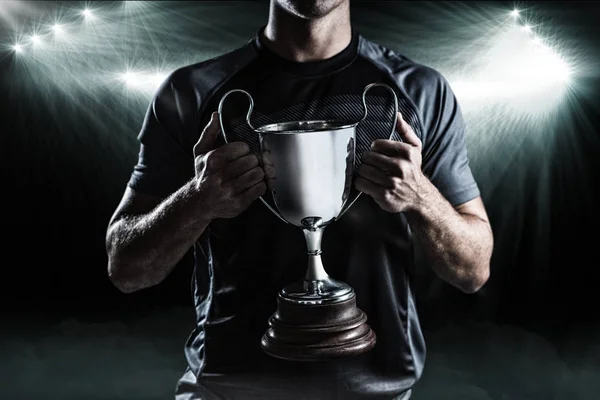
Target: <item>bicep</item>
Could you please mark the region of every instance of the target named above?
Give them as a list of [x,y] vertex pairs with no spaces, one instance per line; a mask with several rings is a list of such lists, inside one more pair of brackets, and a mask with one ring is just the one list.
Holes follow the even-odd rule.
[[184,185],[193,175],[194,171],[192,149],[189,145],[185,135],[190,132],[190,121],[193,120],[191,100],[191,95],[183,89],[182,93],[176,89],[174,83],[177,79],[175,71],[163,84],[154,96],[146,112],[138,138],[140,142],[140,148],[137,161],[126,187],[124,194],[109,223],[109,229],[126,216],[142,215],[150,212],[164,199]]
[[137,162],[131,175],[128,186],[137,192],[164,198],[176,191],[188,181],[194,175],[194,160],[192,148],[197,129],[196,124],[196,108],[195,98],[185,72],[180,73],[175,71],[158,90],[147,109],[138,138],[140,145]]
[[422,112],[424,124],[425,137],[423,141],[423,171],[443,195],[454,207],[468,203],[475,200],[472,204],[477,204],[480,191],[470,168],[466,142],[466,124],[459,105],[447,81],[441,75],[437,74],[430,77],[434,82],[427,87],[430,94],[427,101],[422,102]]

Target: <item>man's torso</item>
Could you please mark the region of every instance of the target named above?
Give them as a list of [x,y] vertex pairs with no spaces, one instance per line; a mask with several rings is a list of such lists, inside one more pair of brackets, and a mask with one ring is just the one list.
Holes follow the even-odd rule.
[[[260,348],[260,339],[267,328],[267,320],[276,309],[276,295],[282,287],[304,276],[307,265],[306,243],[300,228],[282,222],[258,200],[237,218],[214,220],[194,246],[196,265],[192,282],[198,323],[186,345],[186,354],[191,372],[199,377],[204,373],[261,371],[265,374],[285,371],[294,377],[327,377],[341,398],[351,398],[351,394],[391,398],[411,387],[421,376],[425,355],[425,348],[410,286],[413,253],[410,230],[403,214],[391,214],[383,210],[368,195],[362,195],[343,217],[326,227],[322,245],[324,266],[330,275],[351,285],[356,292],[357,304],[368,316],[368,322],[377,335],[377,343],[374,349],[363,355],[328,362],[307,364],[282,361],[265,355]],[[436,72],[414,63],[354,34],[352,42],[343,52],[328,60],[298,64],[278,56],[261,45],[260,34],[252,42],[232,52],[208,61],[182,68],[174,73],[153,101],[140,136],[143,147],[129,186],[142,192],[167,196],[193,176],[193,146],[224,94],[233,89],[243,89],[252,95],[254,101],[253,126],[300,120],[360,120],[364,112],[362,98],[364,87],[371,83],[385,83],[393,89],[398,99],[399,111],[423,142],[424,170],[453,205],[479,194],[467,165],[462,138],[462,119],[451,92]],[[394,127],[393,102],[388,91],[376,87],[367,94],[368,117],[357,126],[355,171],[360,165],[361,156],[375,139],[388,139]],[[249,144],[252,152],[260,153],[259,137],[245,124],[249,100],[239,93],[227,98],[222,114],[228,142],[242,140]]]

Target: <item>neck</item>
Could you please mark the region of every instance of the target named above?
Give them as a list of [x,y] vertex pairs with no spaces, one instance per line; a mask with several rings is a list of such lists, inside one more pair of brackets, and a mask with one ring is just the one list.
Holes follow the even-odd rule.
[[317,19],[304,19],[292,14],[272,1],[271,4],[268,23],[264,31],[264,37],[265,45],[271,50],[283,57],[294,61],[301,62],[322,60],[330,58],[341,52],[350,44],[352,37],[349,2],[345,2],[325,16]]

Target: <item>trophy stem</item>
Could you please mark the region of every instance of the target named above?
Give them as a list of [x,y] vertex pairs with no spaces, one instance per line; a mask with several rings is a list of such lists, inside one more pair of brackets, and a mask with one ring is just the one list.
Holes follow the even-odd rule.
[[261,340],[261,347],[269,355],[286,360],[305,361],[324,361],[343,356],[356,356],[372,349],[376,342],[376,335],[367,323],[367,316],[357,305],[354,290],[346,283],[332,279],[326,273],[321,260],[321,243],[324,227],[312,227],[303,229],[308,249],[309,263],[305,278],[302,282],[294,282],[281,290],[277,299],[277,310],[269,320],[269,327]]
[[305,278],[308,282],[325,280],[329,277],[324,268],[321,258],[321,244],[324,227],[317,227],[319,228],[303,229],[304,234],[307,245],[309,260],[308,266]]

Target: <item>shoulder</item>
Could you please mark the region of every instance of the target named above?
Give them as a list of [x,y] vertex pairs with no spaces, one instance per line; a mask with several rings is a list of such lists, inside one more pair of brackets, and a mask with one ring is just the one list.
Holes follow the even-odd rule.
[[413,105],[419,116],[421,124],[425,132],[429,130],[436,116],[436,112],[440,110],[449,99],[453,100],[454,96],[449,83],[442,73],[431,67],[414,61],[407,57],[384,46],[361,37],[359,51],[362,56],[370,61],[376,66],[389,74],[389,75],[397,85],[399,90],[405,94]]
[[191,84],[195,86],[214,84],[223,79],[226,79],[245,67],[257,57],[257,53],[251,41],[242,46],[230,51],[206,60],[179,68],[172,72],[171,78],[175,84]]
[[187,111],[197,111],[203,102],[219,87],[253,61],[256,57],[256,50],[250,42],[233,50],[215,57],[192,64],[186,65],[173,70],[163,82],[157,91],[155,97],[155,104],[170,108],[183,109]]
[[409,89],[412,91],[433,91],[438,89],[442,86],[448,85],[446,78],[437,70],[429,66],[416,62],[405,56],[384,46],[361,37],[359,51],[362,56],[368,59],[378,67],[392,75],[398,83],[402,85],[404,89]]

